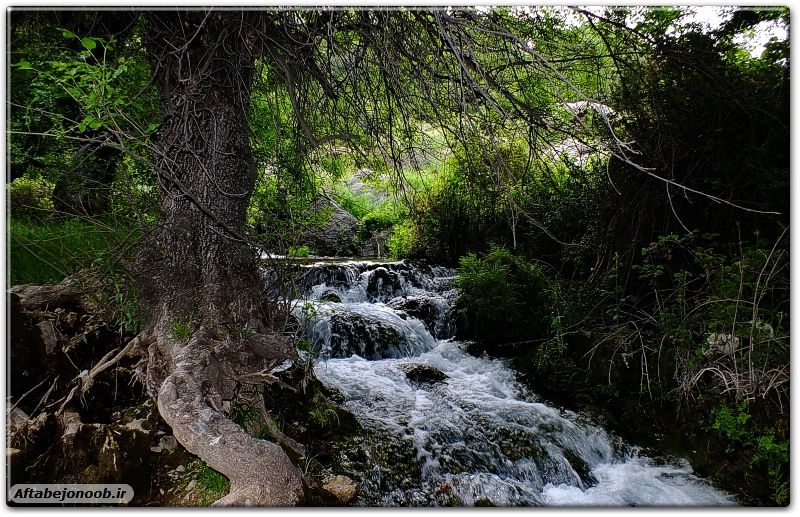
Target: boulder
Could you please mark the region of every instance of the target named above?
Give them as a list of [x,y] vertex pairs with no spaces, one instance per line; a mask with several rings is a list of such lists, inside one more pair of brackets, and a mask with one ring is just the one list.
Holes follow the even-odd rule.
[[339,292],[333,289],[326,289],[322,294],[319,299],[321,302],[334,303],[342,303],[342,298]]
[[315,254],[323,256],[344,256],[351,255],[354,250],[354,242],[359,226],[359,221],[329,197],[323,194],[312,203],[306,215],[311,217],[313,224],[303,231],[299,239],[299,243],[310,247]]
[[373,270],[362,275],[364,288],[370,302],[379,302],[388,301],[405,294],[407,289],[407,285],[402,274],[387,267],[378,267]]
[[322,489],[337,499],[340,503],[345,504],[352,502],[358,494],[358,484],[346,476],[338,475],[323,484]]

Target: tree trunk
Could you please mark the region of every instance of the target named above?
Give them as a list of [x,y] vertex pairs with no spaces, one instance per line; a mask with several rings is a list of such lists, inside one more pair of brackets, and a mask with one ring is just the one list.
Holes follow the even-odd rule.
[[[304,499],[300,475],[281,448],[272,443],[252,438],[221,412],[222,400],[231,399],[238,379],[269,369],[288,359],[298,359],[292,344],[275,336],[269,338],[261,307],[262,290],[255,254],[242,239],[248,202],[256,181],[256,170],[249,143],[248,109],[256,55],[254,49],[259,13],[236,11],[194,11],[148,12],[148,48],[159,92],[162,118],[155,144],[163,224],[151,237],[140,257],[140,279],[144,302],[151,312],[147,388],[157,399],[160,413],[173,430],[178,442],[231,480],[231,493],[214,504],[227,505],[296,505]],[[256,355],[253,347],[266,341],[272,346],[259,348]]]

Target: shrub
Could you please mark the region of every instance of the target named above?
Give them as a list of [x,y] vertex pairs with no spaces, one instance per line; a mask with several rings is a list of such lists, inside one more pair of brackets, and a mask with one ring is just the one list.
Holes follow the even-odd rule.
[[406,258],[412,255],[415,241],[415,231],[412,222],[407,220],[394,226],[392,235],[388,240],[386,245],[391,256],[396,259],[401,259]]
[[384,212],[368,213],[361,221],[359,232],[362,238],[369,237],[371,234],[380,232],[388,229],[395,223],[395,219],[391,214]]
[[694,232],[684,236],[666,235],[642,250],[644,264],[634,267],[640,278],[648,283],[653,293],[648,311],[656,325],[656,333],[666,337],[684,359],[683,391],[687,392],[699,386],[715,387],[733,395],[739,400],[776,394],[780,397],[787,395],[788,374],[782,366],[788,362],[789,343],[788,314],[788,252],[776,244],[772,246],[756,234],[756,242],[751,245],[742,242],[733,248],[715,243],[716,236],[708,234],[701,236]]
[[310,247],[306,245],[303,245],[298,247],[290,247],[287,253],[290,257],[304,258],[308,257],[313,253]]
[[788,503],[789,441],[776,438],[776,431],[772,428],[760,429],[753,421],[748,401],[744,401],[734,408],[724,405],[712,409],[709,429],[725,437],[728,441],[726,452],[741,455],[745,451],[752,455],[750,461],[751,465],[760,465],[766,468],[772,490],[772,497],[777,504],[782,505]]
[[42,179],[36,180],[25,177],[15,179],[8,187],[9,212],[12,218],[17,219],[40,219],[53,211],[53,204],[51,199],[53,187],[52,184]]
[[488,254],[481,256],[471,253],[461,258],[458,270],[456,311],[458,316],[458,336],[462,339],[474,339],[483,343],[497,345],[515,341],[531,342],[542,338],[549,333],[548,309],[549,305],[548,293],[549,281],[538,266],[529,262],[522,257],[513,255],[506,248],[492,246]]

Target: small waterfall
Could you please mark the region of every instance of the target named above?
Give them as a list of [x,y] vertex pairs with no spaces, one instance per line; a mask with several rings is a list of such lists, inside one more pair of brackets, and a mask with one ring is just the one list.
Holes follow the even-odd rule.
[[623,443],[581,415],[549,407],[518,383],[506,361],[469,355],[453,338],[454,270],[403,260],[395,263],[346,262],[305,265],[299,276],[301,296],[295,304],[294,315],[304,324],[316,358],[315,373],[321,381],[341,394],[346,408],[355,414],[372,438],[367,458],[353,459],[350,465],[363,485],[357,502],[364,506],[585,506],[735,506],[734,498],[695,476],[686,461],[648,458],[638,448]]
[[450,313],[455,292],[452,285],[453,271],[445,268],[403,262],[391,263],[348,262],[339,264],[305,265],[299,277],[300,290],[304,296],[303,303],[295,305],[294,314],[305,326],[315,354],[323,358],[345,358],[354,355],[371,360],[390,358],[412,357],[435,348],[437,339],[450,338],[455,330]]

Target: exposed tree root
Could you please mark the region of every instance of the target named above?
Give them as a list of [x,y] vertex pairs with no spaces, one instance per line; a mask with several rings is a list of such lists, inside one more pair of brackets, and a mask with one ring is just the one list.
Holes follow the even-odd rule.
[[75,378],[76,384],[69,393],[57,412],[55,414],[57,417],[61,415],[69,402],[73,399],[74,395],[80,391],[80,395],[85,394],[90,389],[94,382],[95,377],[110,367],[116,364],[135,349],[142,345],[142,341],[141,336],[136,336],[117,354],[113,358],[109,359],[117,350],[116,349],[109,352],[90,370],[85,370],[81,372],[79,376]]
[[[270,442],[254,438],[223,414],[221,408],[223,399],[232,396],[227,358],[221,360],[211,349],[216,343],[201,328],[185,345],[163,332],[156,334],[157,338],[151,348],[151,362],[148,366],[148,386],[157,387],[157,400],[160,413],[172,430],[176,439],[190,452],[198,456],[211,467],[228,477],[231,483],[230,493],[213,504],[217,506],[294,506],[304,502],[304,492],[300,475],[280,446]],[[152,361],[158,355],[163,357],[163,361]],[[158,382],[160,376],[167,374],[163,381]]]

